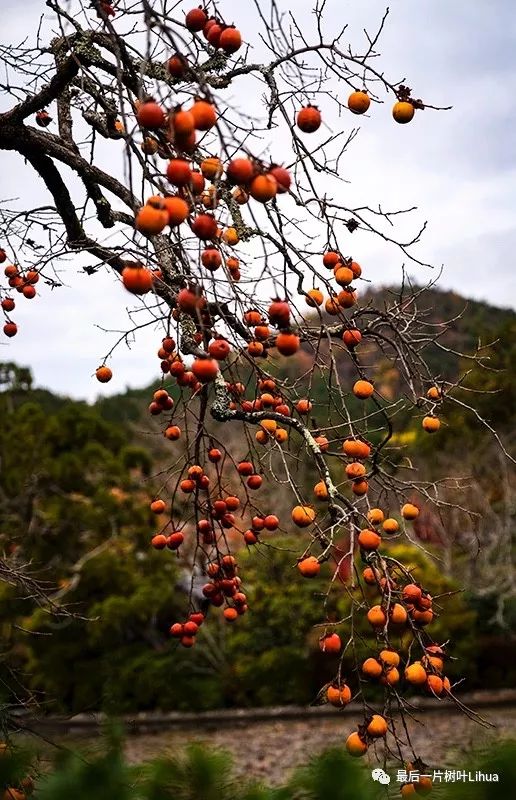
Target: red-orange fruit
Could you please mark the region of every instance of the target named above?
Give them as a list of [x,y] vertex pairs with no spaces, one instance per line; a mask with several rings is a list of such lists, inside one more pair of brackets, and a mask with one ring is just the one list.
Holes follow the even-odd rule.
[[144,294],[150,291],[153,284],[151,272],[146,268],[138,264],[126,265],[122,272],[122,280],[125,288],[130,292],[134,294]]
[[363,460],[369,457],[371,452],[370,446],[364,441],[357,439],[348,439],[344,441],[342,448],[345,454],[350,457]]
[[276,180],[277,184],[277,193],[280,194],[286,193],[290,188],[292,181],[291,175],[284,167],[280,166],[275,166],[270,169],[269,174],[273,176]]
[[335,268],[340,261],[340,255],[335,251],[330,251],[326,252],[323,256],[323,265],[328,268],[331,269]]
[[217,249],[213,248],[207,248],[201,255],[201,262],[203,266],[213,272],[217,270],[221,266],[222,262],[222,258],[220,253]]
[[226,172],[227,181],[232,184],[245,185],[249,184],[255,175],[255,167],[253,163],[249,158],[235,158],[229,163]]
[[329,703],[336,707],[342,707],[348,704],[351,700],[351,690],[345,683],[340,686],[330,685],[327,690],[326,696]]
[[137,113],[137,120],[140,125],[149,129],[157,129],[162,127],[165,123],[165,115],[163,109],[153,100],[149,100],[142,103],[139,107]]
[[182,56],[180,54],[176,53],[168,59],[167,64],[167,70],[172,77],[177,78],[182,78],[185,74],[187,67],[187,63],[186,59]]
[[257,175],[250,183],[249,192],[252,198],[262,203],[265,203],[272,199],[277,193],[278,185],[275,177],[270,174]]
[[206,13],[202,7],[198,7],[190,10],[185,17],[185,24],[189,31],[194,32],[201,32],[207,23],[208,18]]
[[288,356],[292,355],[298,351],[300,346],[300,339],[295,333],[280,332],[276,338],[275,345],[279,352],[283,355]]
[[358,537],[358,543],[361,548],[366,551],[372,551],[378,549],[381,543],[381,537],[375,532],[371,530],[366,529],[361,531]]
[[208,214],[199,214],[194,219],[192,223],[192,230],[198,238],[205,241],[207,240],[216,238],[217,230],[217,223],[214,217]]
[[324,652],[330,654],[336,654],[340,652],[342,645],[342,643],[339,635],[335,633],[324,635],[319,641],[320,649]]
[[362,339],[362,335],[360,331],[356,329],[353,329],[344,331],[342,338],[344,342],[349,349],[353,349],[360,343]]
[[202,383],[212,382],[216,377],[219,371],[219,367],[217,362],[215,359],[205,358],[207,359],[200,358],[196,358],[193,363],[191,369],[196,378]]
[[357,398],[362,399],[366,399],[370,397],[374,392],[374,388],[373,384],[368,381],[364,380],[359,380],[355,382],[353,388],[353,392]]
[[220,35],[218,44],[221,49],[223,49],[226,54],[230,55],[238,51],[242,44],[242,38],[239,30],[232,26],[229,26],[224,29]]
[[320,564],[318,560],[315,556],[308,556],[298,562],[297,567],[299,571],[303,577],[312,578],[319,574],[320,570]]
[[366,753],[368,748],[367,744],[359,734],[358,732],[352,732],[348,737],[345,744],[347,751],[350,755],[354,757],[358,757],[362,756]]
[[298,112],[296,122],[299,129],[306,133],[311,133],[316,131],[320,127],[322,119],[320,111],[314,106],[309,105],[303,108]]
[[370,105],[370,99],[368,95],[365,91],[353,91],[348,98],[348,107],[353,113],[357,114],[361,114],[365,113],[368,109]]
[[112,377],[112,370],[108,367],[104,365],[98,367],[95,374],[98,381],[102,383],[106,383],[110,381]]
[[208,130],[216,124],[217,118],[215,107],[210,103],[201,99],[195,101],[190,110],[194,117],[195,127],[197,130],[204,131]]
[[170,227],[175,227],[185,221],[189,213],[189,205],[183,198],[176,196],[168,196],[164,198],[165,205],[168,215],[168,219]]

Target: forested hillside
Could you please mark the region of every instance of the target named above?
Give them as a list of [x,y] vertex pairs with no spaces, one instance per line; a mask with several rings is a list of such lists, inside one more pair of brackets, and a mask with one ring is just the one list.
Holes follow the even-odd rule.
[[[278,514],[281,530],[261,535],[258,545],[245,545],[239,516],[231,535],[245,565],[249,613],[230,627],[210,614],[192,653],[184,650],[167,634],[171,624],[186,615],[191,577],[186,509],[169,507],[167,494],[176,481],[184,440],[170,441],[163,436],[163,417],[149,417],[148,406],[159,384],[100,399],[92,405],[64,398],[34,386],[28,367],[3,363],[0,374],[0,540],[3,551],[0,613],[3,641],[1,668],[5,675],[15,670],[20,692],[44,703],[45,710],[132,710],[158,707],[191,709],[221,706],[314,701],[324,670],[330,680],[334,665],[320,656],[314,624],[320,620],[319,592],[324,592],[330,572],[308,583],[297,574],[291,541],[295,534],[280,486],[270,482],[260,495],[258,512]],[[463,382],[443,404],[441,431],[429,438],[401,407],[388,445],[393,476],[412,471],[422,485],[445,473],[451,480],[440,484],[441,496],[478,514],[471,516],[451,506],[433,510],[429,491],[413,499],[423,507],[414,529],[414,542],[394,535],[387,546],[404,561],[417,566],[434,598],[442,594],[447,613],[435,623],[435,641],[445,641],[460,629],[460,645],[453,652],[448,675],[466,675],[465,688],[514,684],[514,669],[508,656],[512,645],[507,631],[516,620],[510,552],[515,527],[514,504],[515,479],[491,431],[463,403],[474,406],[482,420],[495,426],[507,450],[514,450],[514,410],[516,406],[516,378],[508,368],[516,362],[516,314],[432,289],[420,299],[434,325],[456,318],[441,344],[424,348],[424,354],[447,382],[464,375]],[[380,344],[367,344],[376,369],[376,386],[386,402],[399,391],[400,374],[384,366]],[[184,523],[185,544],[177,551],[153,552],[148,543],[157,530]],[[336,409],[318,404],[324,389],[315,372],[309,388],[314,428],[324,429]],[[328,599],[329,615],[336,619],[346,617],[350,598],[335,581]],[[458,357],[456,352],[473,352],[479,343],[491,345],[481,352],[485,368]],[[11,566],[26,567],[28,593],[8,577]],[[213,436],[239,443],[239,426],[221,431],[213,424]],[[346,375],[350,355],[344,348],[336,363],[337,374]],[[297,374],[309,354],[302,350],[287,365]],[[148,506],[158,495],[168,505],[158,517]],[[394,302],[395,290],[383,290],[375,301]],[[277,669],[291,676],[287,686],[275,683]],[[398,455],[399,443],[410,444],[410,461]],[[287,367],[281,360],[267,368],[281,376]],[[178,386],[168,389],[178,405],[182,400]],[[45,595],[49,590],[53,608],[60,615],[50,615]],[[313,487],[313,476],[306,470],[302,482]],[[241,437],[241,457],[246,458],[248,443]],[[335,458],[335,478],[342,465]]]

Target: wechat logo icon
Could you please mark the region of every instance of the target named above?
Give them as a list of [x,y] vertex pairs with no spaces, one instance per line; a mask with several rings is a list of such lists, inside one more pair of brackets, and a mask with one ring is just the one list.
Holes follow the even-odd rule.
[[377,769],[372,770],[372,776],[373,780],[378,782],[383,785],[388,785],[390,782],[390,777],[386,774],[384,770],[380,768],[375,768]]

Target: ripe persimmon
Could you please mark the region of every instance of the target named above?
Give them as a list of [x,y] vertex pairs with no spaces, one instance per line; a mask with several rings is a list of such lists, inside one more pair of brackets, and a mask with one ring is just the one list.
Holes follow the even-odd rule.
[[422,426],[425,431],[429,433],[433,433],[438,431],[440,427],[440,420],[436,417],[428,415],[423,418],[422,422]]
[[223,173],[223,168],[221,160],[217,157],[206,157],[201,163],[200,167],[202,175],[206,178],[212,181],[220,177]]
[[372,383],[366,380],[361,379],[355,382],[353,386],[353,392],[356,397],[360,399],[366,399],[372,396],[374,392],[374,387]]
[[192,231],[198,238],[205,241],[211,239],[216,239],[217,225],[215,218],[211,215],[202,213],[195,217],[192,223]]
[[302,528],[310,526],[315,521],[316,515],[316,511],[312,506],[304,505],[299,505],[292,508],[291,517],[295,525]]
[[389,621],[394,625],[400,626],[405,624],[407,620],[407,612],[405,608],[399,603],[394,603],[390,610],[389,615]]
[[365,660],[362,665],[361,670],[364,675],[369,678],[374,679],[379,679],[383,672],[382,664],[376,659],[371,657]]
[[308,105],[299,111],[296,119],[297,127],[302,131],[306,133],[311,133],[316,131],[320,127],[322,120],[321,114],[318,108],[312,105]]
[[323,256],[323,265],[330,269],[334,269],[341,259],[339,253],[330,250],[326,252]]
[[308,291],[305,296],[305,301],[308,306],[312,307],[316,307],[321,306],[324,300],[324,296],[322,292],[318,289],[315,288]]
[[398,669],[395,667],[391,667],[387,666],[385,673],[380,679],[380,683],[383,685],[392,686],[396,685],[400,679],[400,675]]
[[296,404],[295,407],[299,414],[306,414],[310,413],[312,409],[312,405],[311,401],[305,398],[301,398]]
[[419,508],[413,504],[409,503],[405,503],[401,509],[401,513],[404,519],[411,521],[415,519],[419,516]]
[[269,174],[273,176],[277,183],[277,193],[280,194],[286,193],[290,188],[292,181],[291,176],[287,169],[281,166],[275,165],[270,169]]
[[366,551],[370,551],[377,550],[381,543],[381,537],[375,532],[371,530],[365,529],[360,532],[358,539],[358,543],[361,548]]
[[365,91],[353,91],[348,98],[348,108],[355,114],[361,114],[365,113],[368,109],[370,105],[370,99],[368,95]]
[[434,674],[428,674],[426,685],[427,690],[432,694],[439,696],[444,692],[444,686],[442,678]]
[[405,124],[411,121],[414,116],[415,109],[412,103],[405,101],[399,101],[394,104],[392,110],[392,114],[395,121],[401,124]]
[[341,265],[337,265],[334,272],[334,276],[337,283],[341,286],[348,286],[353,280],[354,276],[352,271],[347,267]]
[[162,232],[169,222],[169,216],[164,201],[161,206],[153,205],[148,203],[141,207],[137,213],[135,220],[135,226],[138,231],[148,236],[156,235]]
[[418,603],[422,595],[422,591],[420,587],[414,583],[410,583],[405,586],[402,591],[402,597],[405,602],[412,603]]
[[220,253],[217,249],[213,248],[207,248],[202,252],[201,257],[201,262],[204,267],[212,272],[214,272],[221,266],[222,262],[222,257]]
[[362,573],[362,576],[366,584],[371,585],[377,585],[377,577],[375,571],[370,567],[365,567]]
[[329,496],[327,487],[325,481],[319,481],[314,487],[314,494],[317,499],[322,500],[326,500]]
[[370,624],[374,627],[384,627],[387,621],[387,617],[384,611],[380,605],[373,605],[369,610],[367,614],[367,619]]
[[148,292],[152,289],[153,283],[151,272],[144,266],[136,263],[130,263],[122,271],[122,280],[125,288],[130,292],[134,294],[144,294]]
[[298,562],[297,567],[299,571],[303,577],[312,578],[319,574],[320,570],[320,564],[318,560],[315,556],[308,556]]
[[242,38],[239,30],[233,26],[225,27],[219,37],[219,47],[228,55],[232,54],[238,51],[242,44]]
[[426,683],[428,675],[421,662],[417,661],[407,666],[404,673],[406,680],[413,685],[422,685]]
[[201,99],[197,99],[192,106],[190,110],[194,118],[195,126],[196,129],[202,131],[206,131],[213,127],[216,124],[217,118],[215,107],[210,103]]
[[219,371],[219,367],[217,362],[215,359],[207,358],[196,358],[192,364],[191,370],[195,376],[201,383],[205,383],[214,381]]
[[364,479],[357,479],[352,482],[352,491],[355,495],[359,496],[363,496],[368,493],[369,486],[368,481]]
[[251,182],[249,188],[249,195],[259,202],[265,203],[271,200],[277,193],[278,187],[276,179],[270,174],[257,175]]
[[379,654],[379,658],[382,663],[389,666],[398,667],[400,662],[400,658],[399,654],[395,651],[390,649],[383,649]]
[[348,704],[351,700],[351,690],[346,684],[342,684],[339,686],[333,685],[328,686],[326,695],[328,702],[335,707],[342,707]]
[[358,462],[353,462],[346,465],[345,470],[346,476],[351,479],[358,479],[363,477],[366,473],[366,468],[362,463]]
[[196,32],[202,31],[206,24],[208,19],[206,12],[201,6],[197,8],[194,8],[187,13],[185,17],[185,24],[189,31]]
[[350,457],[363,460],[369,457],[371,452],[370,446],[365,442],[359,439],[348,439],[343,442],[342,448],[345,454]]
[[102,383],[106,383],[110,381],[112,377],[112,370],[105,365],[100,365],[97,369],[95,374],[98,381]]
[[165,123],[165,115],[163,109],[154,100],[150,99],[140,104],[140,105],[137,111],[137,120],[140,126],[153,130],[163,127]]
[[373,714],[370,720],[367,725],[366,729],[369,736],[376,738],[385,736],[388,730],[388,726],[387,722],[384,717],[378,714]]
[[343,332],[342,338],[347,347],[351,350],[355,348],[362,341],[362,336],[361,332],[357,329],[350,329]]
[[383,530],[387,533],[392,534],[396,533],[399,529],[399,524],[396,519],[392,518],[388,518],[384,520],[382,526]]
[[384,520],[384,514],[382,510],[378,508],[373,508],[368,511],[367,516],[368,521],[372,524],[377,525],[381,524]]
[[300,346],[300,337],[291,332],[280,332],[275,339],[275,346],[282,355],[288,356],[292,355],[298,351]]
[[364,755],[367,751],[368,747],[366,743],[363,739],[358,732],[352,732],[348,737],[345,744],[347,752],[354,757],[359,757]]
[[229,183],[241,185],[246,185],[250,183],[255,175],[256,171],[255,164],[250,159],[241,157],[232,160],[228,165],[226,172],[226,177]]
[[168,222],[171,227],[176,227],[187,219],[189,212],[189,205],[184,199],[178,196],[167,196],[164,198],[164,202],[168,215]]
[[150,509],[153,513],[157,514],[161,514],[165,511],[166,507],[165,502],[161,499],[157,499],[152,501],[150,505]]
[[327,634],[321,637],[319,641],[319,644],[321,651],[330,654],[337,654],[341,651],[342,643],[340,637],[337,633],[330,633],[332,634]]

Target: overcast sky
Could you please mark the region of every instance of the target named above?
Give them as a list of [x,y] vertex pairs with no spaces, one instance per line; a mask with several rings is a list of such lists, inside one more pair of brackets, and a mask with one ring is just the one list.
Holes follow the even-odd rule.
[[[360,119],[361,132],[341,165],[347,179],[345,202],[353,206],[365,202],[391,208],[417,205],[419,210],[413,224],[426,219],[430,224],[417,254],[424,260],[445,268],[439,286],[504,307],[516,307],[516,282],[513,253],[516,248],[516,49],[516,9],[513,0],[395,0],[381,42],[382,65],[393,81],[406,77],[416,96],[437,105],[453,105],[451,112],[421,112],[409,126],[397,126],[390,117],[389,106],[376,106],[369,118]],[[148,331],[140,336],[130,352],[123,346],[109,363],[116,375],[109,385],[101,388],[91,375],[117,337],[103,333],[95,325],[122,330],[127,327],[126,307],[132,302],[107,270],[89,279],[71,259],[66,288],[51,292],[45,287],[35,301],[20,302],[15,317],[21,332],[0,349],[0,358],[31,366],[38,384],[75,397],[89,398],[145,384],[157,376],[155,353],[158,334]],[[380,0],[328,0],[326,15],[331,30],[350,22],[349,41],[360,42],[363,28],[374,29],[386,7]],[[353,252],[375,285],[399,280],[402,255],[358,230]],[[17,156],[0,152],[0,199],[19,196],[21,204],[49,202],[44,188]],[[2,26],[1,39],[22,40],[46,9],[43,0],[2,0],[2,18],[10,23]],[[220,0],[226,19],[234,16],[245,37],[251,39],[256,26],[253,0]],[[305,31],[311,30],[311,0],[277,0],[280,7],[289,8]],[[410,266],[409,271],[420,283],[432,276],[428,269]],[[197,2],[182,4],[185,10]]]

